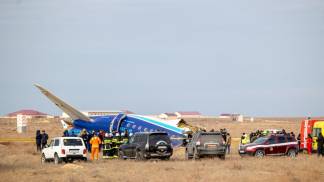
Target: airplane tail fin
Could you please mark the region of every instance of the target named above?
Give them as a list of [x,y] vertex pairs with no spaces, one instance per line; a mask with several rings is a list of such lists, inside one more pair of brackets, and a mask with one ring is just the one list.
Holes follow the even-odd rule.
[[42,93],[58,107],[64,112],[71,117],[72,120],[76,120],[79,119],[85,121],[91,121],[91,119],[76,109],[69,105],[59,98],[54,95],[49,91],[41,86],[37,84],[34,84]]

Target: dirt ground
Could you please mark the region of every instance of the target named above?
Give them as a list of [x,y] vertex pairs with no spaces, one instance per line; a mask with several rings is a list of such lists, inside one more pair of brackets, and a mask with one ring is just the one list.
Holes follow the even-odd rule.
[[[262,159],[258,159],[250,157],[241,158],[237,153],[238,143],[234,141],[231,154],[226,156],[226,160],[212,159],[204,159],[196,161],[184,161],[184,148],[176,148],[174,154],[170,161],[147,161],[141,162],[129,160],[124,161],[118,160],[101,160],[93,162],[77,162],[66,164],[56,165],[52,164],[40,165],[40,154],[36,152],[34,143],[28,142],[6,142],[2,141],[0,144],[0,155],[4,157],[0,161],[0,173],[1,181],[94,181],[203,181],[209,181],[213,180],[224,181],[323,181],[324,177],[324,158],[319,158],[315,155],[310,156],[305,154],[300,154],[294,159],[286,157],[267,157]],[[234,138],[240,136],[242,132],[268,128],[284,128],[288,131],[292,131],[298,133],[301,118],[257,118],[254,123],[248,122],[239,123],[235,122],[210,119],[193,119],[188,121],[193,124],[197,124],[212,129],[227,128]],[[27,133],[23,134],[17,134],[15,130],[15,120],[1,119],[0,124],[1,132],[0,139],[9,138],[33,138],[35,134],[35,129],[44,129],[49,133],[50,137],[60,136],[63,131],[58,120],[44,120],[40,119],[29,121]]]

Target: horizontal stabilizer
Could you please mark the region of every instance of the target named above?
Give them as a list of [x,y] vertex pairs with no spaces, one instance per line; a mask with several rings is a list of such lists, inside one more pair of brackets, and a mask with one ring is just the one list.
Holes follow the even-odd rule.
[[91,121],[91,119],[76,109],[69,105],[59,98],[52,94],[52,93],[41,86],[36,84],[34,84],[42,93],[58,107],[64,112],[71,117],[72,120],[77,120],[77,119],[85,121]]

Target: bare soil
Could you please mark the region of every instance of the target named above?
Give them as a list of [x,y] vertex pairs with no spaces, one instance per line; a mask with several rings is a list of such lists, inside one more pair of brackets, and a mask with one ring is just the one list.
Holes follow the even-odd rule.
[[[204,159],[196,161],[186,161],[184,158],[184,148],[176,148],[170,161],[162,161],[154,160],[140,162],[129,160],[101,160],[93,162],[79,162],[57,165],[51,164],[40,165],[40,154],[36,152],[34,143],[14,142],[0,142],[0,154],[2,158],[0,161],[0,181],[105,181],[213,181],[302,181],[323,181],[324,177],[324,158],[319,158],[315,155],[310,156],[305,154],[300,154],[294,160],[285,156],[277,157],[266,157],[262,159],[258,159],[251,157],[247,157],[241,158],[237,153],[237,149],[238,143],[234,142],[231,154],[226,156],[226,160],[214,159]],[[302,118],[257,118],[254,123],[248,122],[240,123],[226,120],[208,119],[189,119],[190,124],[198,124],[209,129],[227,128],[234,138],[240,136],[242,132],[247,132],[258,129],[275,128],[284,128],[288,131],[292,131],[297,134],[299,130],[300,122]],[[0,119],[0,125],[1,131],[0,138],[33,138],[35,134],[36,129],[44,129],[49,133],[50,137],[60,136],[62,132],[61,125],[58,120],[53,119],[49,120],[38,119],[29,121],[27,133],[23,134],[16,134],[16,124],[15,120],[5,119]]]

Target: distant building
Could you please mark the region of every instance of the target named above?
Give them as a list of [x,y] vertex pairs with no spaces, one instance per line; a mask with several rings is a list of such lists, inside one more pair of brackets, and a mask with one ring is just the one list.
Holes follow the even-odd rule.
[[[103,116],[112,115],[116,115],[120,113],[130,114],[134,114],[134,113],[128,110],[104,110],[98,111],[92,110],[94,111],[80,111],[85,115],[90,117],[93,116]],[[62,114],[63,119],[64,118],[68,118],[69,117],[64,111]]]
[[197,118],[201,117],[201,113],[196,111],[178,111],[180,112],[175,112],[175,113],[177,116],[177,118]]
[[220,114],[219,118],[226,119],[231,119],[232,121],[236,121],[243,122],[244,118],[245,117],[241,114],[235,114],[223,113],[225,114]]
[[6,116],[11,117],[17,117],[18,114],[27,116],[27,118],[53,118],[53,116],[51,115],[34,110],[28,109],[23,109],[25,110],[21,110],[7,114]]
[[164,119],[172,120],[173,119],[177,119],[177,115],[174,113],[163,113],[159,115],[159,118]]

